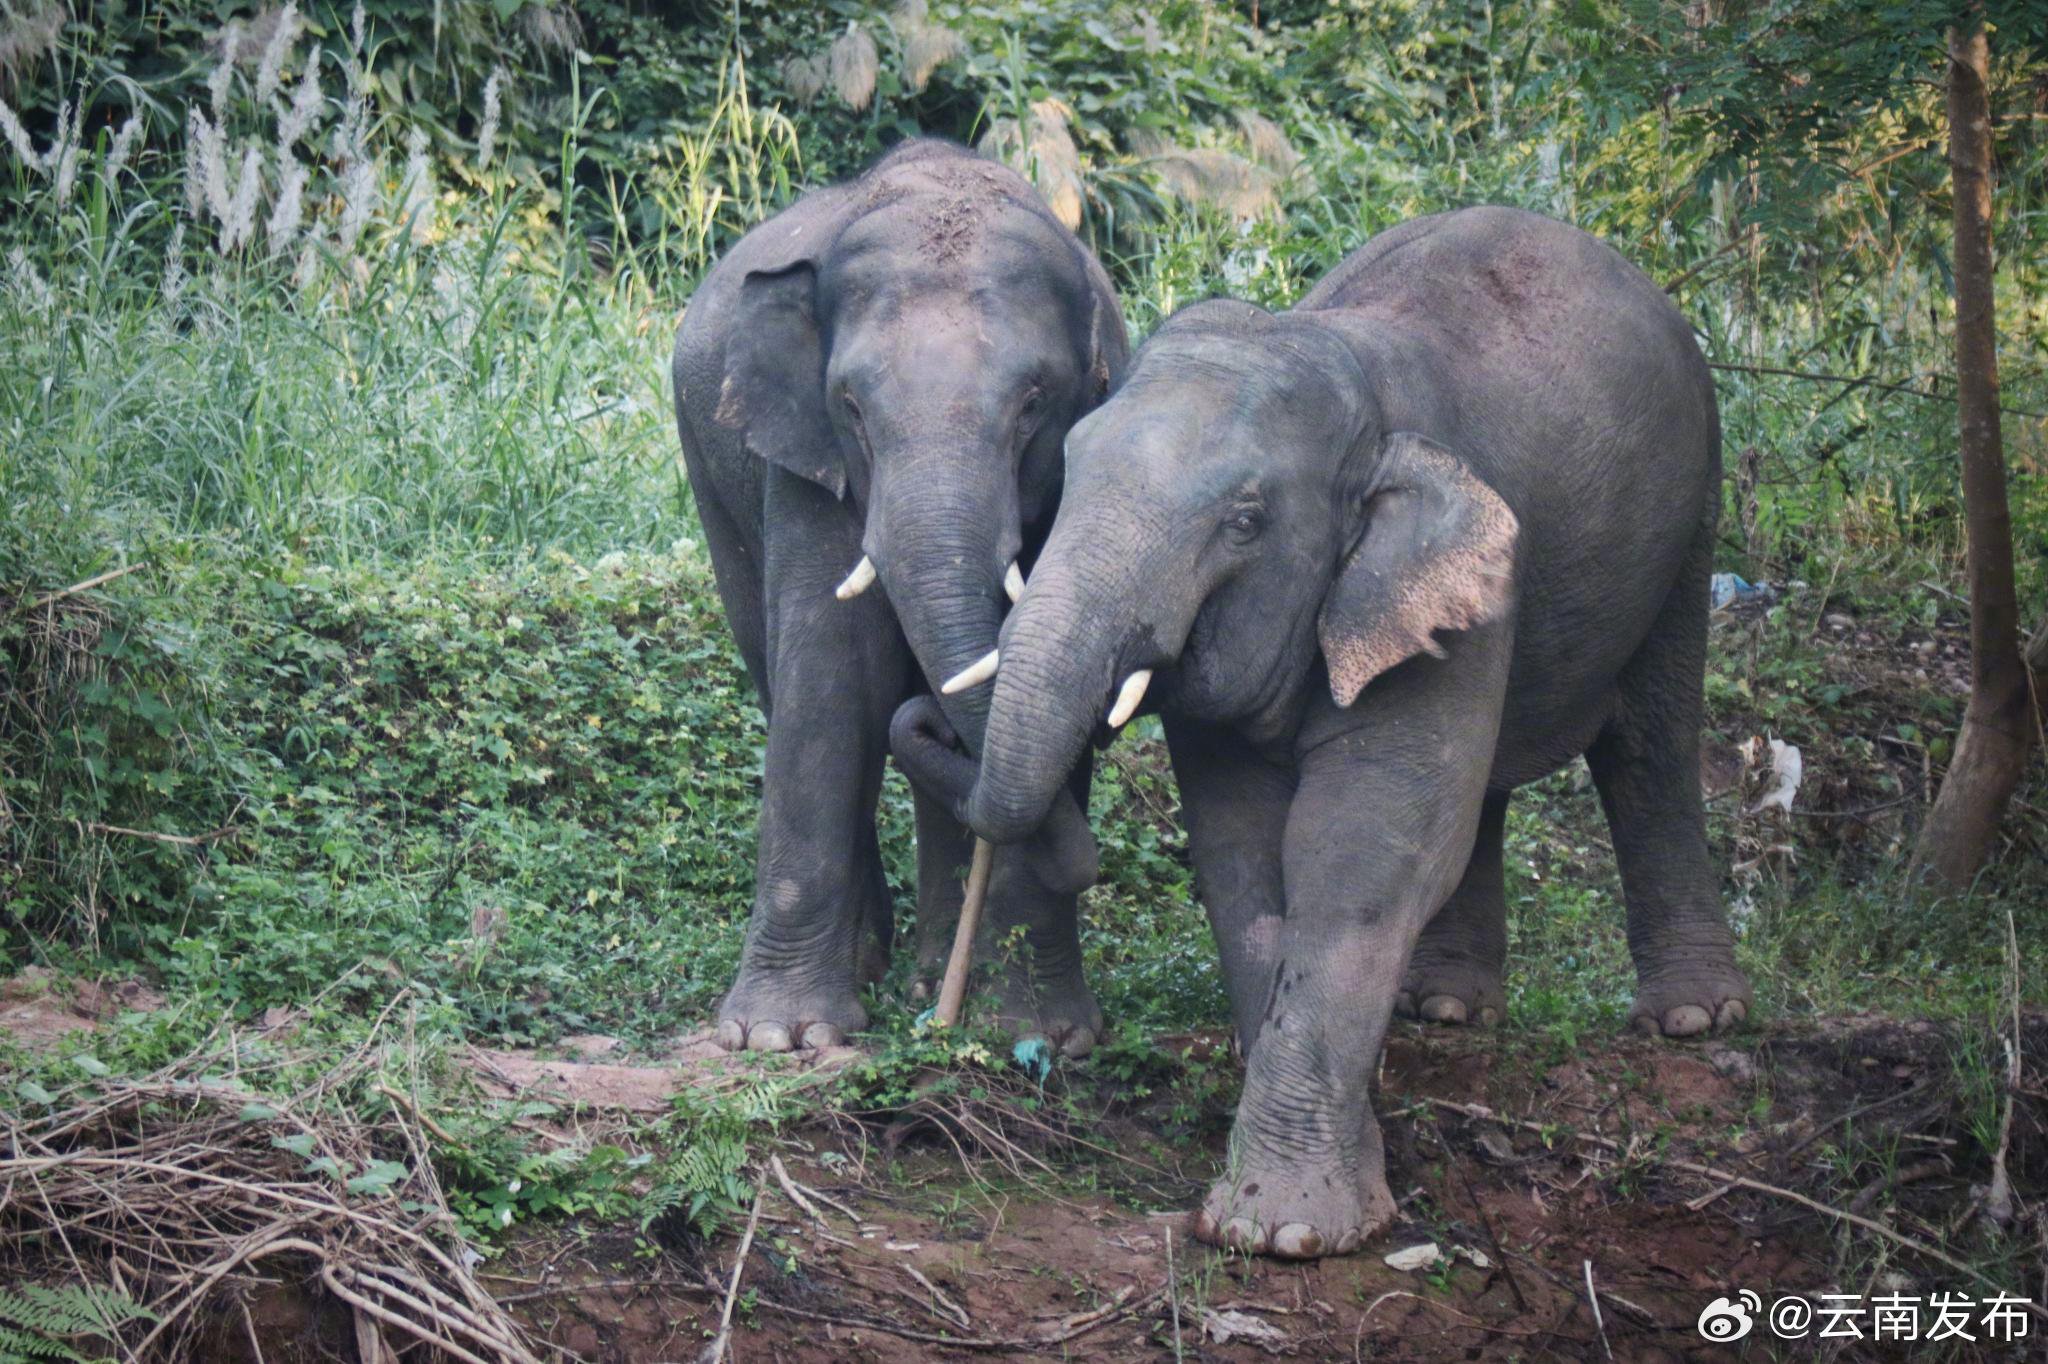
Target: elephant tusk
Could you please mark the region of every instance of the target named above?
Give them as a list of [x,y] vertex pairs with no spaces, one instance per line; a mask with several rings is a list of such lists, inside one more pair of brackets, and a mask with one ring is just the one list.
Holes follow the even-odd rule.
[[1021,598],[1025,585],[1025,580],[1017,563],[1013,560],[1009,565],[1004,576],[1003,585],[1009,600],[1014,604]]
[[864,555],[836,589],[835,594],[838,600],[846,601],[858,596],[876,581],[877,571],[870,558]]
[[942,695],[953,695],[995,677],[999,662],[999,650],[991,650],[988,654],[944,683],[940,689]]
[[1142,669],[1132,673],[1125,679],[1108,716],[1107,723],[1112,728],[1119,728],[1130,719],[1142,701],[1152,676],[1152,669]]

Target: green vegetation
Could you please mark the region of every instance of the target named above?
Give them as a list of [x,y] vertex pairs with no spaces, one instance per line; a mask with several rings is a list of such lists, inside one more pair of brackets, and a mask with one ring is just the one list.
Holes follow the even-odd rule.
[[[591,1031],[650,1047],[702,1021],[731,973],[749,900],[761,723],[722,622],[674,446],[664,363],[675,320],[708,261],[760,216],[919,129],[1008,150],[1111,265],[1138,336],[1179,305],[1222,291],[1283,306],[1368,235],[1413,215],[1481,201],[1532,206],[1598,231],[1672,287],[1720,372],[1729,480],[1721,566],[1777,590],[1716,625],[1708,749],[1731,764],[1712,823],[1766,1017],[1873,1008],[1985,1021],[2005,989],[2007,912],[2027,953],[2048,936],[2048,793],[2036,762],[1993,865],[1968,899],[1915,902],[1899,880],[1910,831],[1946,761],[1963,702],[1961,556],[1940,146],[1939,25],[1846,48],[1825,109],[1784,106],[1739,53],[1788,71],[1827,17],[1852,29],[1861,7],[1832,2],[1815,25],[1749,5],[1698,31],[1633,3],[1159,3],[676,5],[379,2],[350,13],[310,4],[295,32],[275,7],[155,3],[25,36],[23,6],[0,53],[10,146],[0,167],[0,939],[11,962],[97,978],[148,977],[174,1002],[21,1065],[18,1103],[108,1068],[140,1074],[276,1007],[340,1045],[403,987],[418,1046],[545,1043]],[[1104,878],[1087,900],[1089,966],[1118,1032],[1091,1065],[1121,1087],[1186,1081],[1175,1130],[1196,1131],[1220,1081],[1142,1039],[1221,1023],[1224,1004],[1154,724],[1098,765]],[[449,1205],[479,1237],[508,1217],[592,1209],[705,1227],[746,1208],[745,1141],[790,1112],[774,1093],[683,1105],[648,1142],[670,1151],[650,1187],[625,1145],[538,1156],[505,1111],[447,1118]],[[1592,791],[1568,771],[1521,795],[1511,821],[1512,1013],[1548,1047],[1617,1027],[1631,990],[1618,891]],[[2018,19],[1994,38],[2001,336],[2022,615],[2048,604],[2048,140],[2034,35]],[[896,978],[875,1008],[883,1049],[832,1098],[839,1111],[902,1107],[934,1063],[1003,1065],[994,1041],[914,1037]],[[1806,754],[1793,814],[1757,813],[1772,737]],[[913,874],[906,793],[885,791],[885,855],[906,919]],[[107,1302],[0,1297],[0,1327],[27,1329]],[[245,35],[224,62],[222,17],[239,15]]]

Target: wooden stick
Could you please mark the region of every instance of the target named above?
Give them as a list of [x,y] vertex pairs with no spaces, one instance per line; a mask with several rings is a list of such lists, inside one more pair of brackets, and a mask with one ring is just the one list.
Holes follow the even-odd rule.
[[99,587],[146,567],[146,563],[138,562],[100,574],[46,594],[33,603],[31,609],[42,609],[68,597]]
[[940,1026],[951,1027],[957,1025],[961,1013],[979,925],[991,872],[995,847],[977,836],[954,941],[934,1012],[934,1022]]
[[1590,1304],[1594,1321],[1606,1358],[1611,1361],[1614,1357],[1604,1325],[1604,1320],[1595,1286],[1591,1262],[1589,1258],[1583,1260],[1584,1276],[1588,1299]]
[[724,1298],[718,1334],[712,1343],[700,1356],[704,1364],[722,1364],[730,1348],[731,1320],[747,1257],[754,1239],[760,1216],[764,1192],[763,1184],[758,1182],[750,1215],[735,1258],[731,1279]]

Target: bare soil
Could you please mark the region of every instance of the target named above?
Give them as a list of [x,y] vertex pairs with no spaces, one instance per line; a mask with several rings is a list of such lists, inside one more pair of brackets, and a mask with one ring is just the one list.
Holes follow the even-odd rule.
[[[730,1357],[743,1361],[902,1361],[972,1357],[1109,1360],[1308,1358],[1425,1361],[1516,1359],[1712,1360],[1770,1356],[1769,1336],[1748,1355],[1702,1341],[1695,1322],[1710,1299],[1747,1287],[1762,1293],[1973,1291],[1977,1285],[1865,1234],[1847,1251],[1836,1220],[1776,1196],[1737,1189],[1693,1206],[1717,1182],[1671,1166],[1682,1160],[1794,1189],[1970,1259],[1978,1230],[1972,1191],[1988,1164],[1958,1106],[1950,1039],[1940,1028],[1867,1016],[1786,1027],[1736,1041],[1687,1046],[1633,1037],[1588,1039],[1578,1055],[1543,1056],[1496,1034],[1406,1025],[1389,1042],[1378,1096],[1402,1220],[1354,1256],[1300,1265],[1220,1256],[1185,1239],[1186,1214],[1221,1158],[1221,1134],[1177,1145],[1162,1139],[1168,1114],[1109,1099],[1096,1137],[1121,1154],[1045,1151],[1050,1170],[1023,1181],[930,1131],[887,1151],[797,1132],[783,1156],[794,1179],[843,1203],[815,1222],[770,1181],[743,1278]],[[591,1361],[690,1360],[715,1336],[737,1239],[675,1244],[652,1256],[628,1229],[589,1228],[520,1245],[492,1281],[537,1335]],[[2045,1106],[2027,1100],[2016,1117],[2011,1156],[2023,1191],[2043,1188]],[[1926,1358],[1904,1343],[1833,1342],[1839,1359]],[[1433,1242],[1446,1258],[1426,1271],[1391,1268],[1385,1255]],[[1862,1161],[1831,1154],[1841,1146],[1896,1154]],[[2048,1044],[2048,1020],[2028,1020],[2029,1043]],[[1169,1236],[1181,1291],[1167,1298]]]

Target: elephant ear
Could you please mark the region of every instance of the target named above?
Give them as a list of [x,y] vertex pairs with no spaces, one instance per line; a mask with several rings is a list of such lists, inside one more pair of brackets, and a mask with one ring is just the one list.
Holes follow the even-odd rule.
[[1363,535],[1346,560],[1320,608],[1318,627],[1334,700],[1348,707],[1371,679],[1418,653],[1448,656],[1432,636],[1436,630],[1465,630],[1503,617],[1511,607],[1518,521],[1504,501],[1449,450],[1411,432],[1390,435],[1371,481]]
[[1115,305],[1115,289],[1106,272],[1092,253],[1080,248],[1076,248],[1089,284],[1091,299],[1088,373],[1087,377],[1088,411],[1104,401],[1122,374],[1128,360],[1128,339],[1120,310]]
[[743,431],[746,446],[760,457],[843,497],[848,481],[838,439],[826,410],[823,347],[816,307],[816,267],[807,259],[776,268],[752,271],[745,277],[726,349],[725,367],[715,419],[720,425]]

